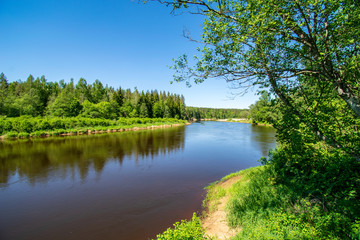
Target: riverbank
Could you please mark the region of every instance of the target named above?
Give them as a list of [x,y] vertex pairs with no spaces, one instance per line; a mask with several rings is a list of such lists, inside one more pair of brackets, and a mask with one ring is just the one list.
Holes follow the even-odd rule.
[[251,120],[245,118],[241,118],[237,119],[233,118],[235,119],[218,119],[215,121],[226,122],[232,122],[247,123],[252,123]]
[[255,123],[253,122],[249,119],[218,119],[214,121],[227,122],[232,122],[245,123],[252,124],[258,126],[268,126],[272,127],[274,125],[267,123]]
[[[177,223],[175,228],[166,230],[168,234],[171,230],[173,232],[170,238],[165,235],[157,235],[158,239],[229,239],[344,239],[344,235],[349,237],[345,239],[359,239],[360,235],[360,221],[355,221],[354,223],[345,221],[339,213],[326,208],[322,205],[318,199],[305,198],[289,186],[275,182],[274,175],[270,165],[263,166],[246,169],[229,175],[207,187],[207,194],[204,203],[205,210],[200,218],[193,218],[190,222],[184,221]],[[195,232],[190,228],[185,226],[193,226],[191,225],[199,221]],[[343,231],[350,228],[352,231]],[[183,236],[178,238],[175,236]]]
[[50,119],[32,118],[14,118],[12,119],[1,119],[0,125],[7,127],[11,131],[7,131],[0,136],[1,141],[12,139],[21,139],[41,137],[66,136],[99,134],[115,132],[135,131],[151,129],[164,128],[187,125],[191,123],[184,120],[172,119],[162,119],[136,118],[120,119],[116,121],[112,120],[77,118]]
[[[252,120],[244,118],[232,119],[220,119],[204,118],[206,119],[201,119],[198,121],[211,121],[226,122],[243,123],[251,124],[257,126],[266,126],[273,127],[273,125],[268,123],[256,123],[252,122]],[[192,120],[195,121],[197,120]]]

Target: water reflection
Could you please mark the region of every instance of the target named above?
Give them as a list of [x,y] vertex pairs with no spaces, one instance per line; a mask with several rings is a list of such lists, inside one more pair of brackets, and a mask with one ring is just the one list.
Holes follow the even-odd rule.
[[258,126],[248,125],[251,126],[251,135],[250,133],[251,139],[251,143],[258,148],[261,152],[263,156],[267,156],[270,149],[274,148],[274,143],[276,142],[276,138],[275,136],[276,132],[275,128],[267,126]]
[[10,177],[16,174],[21,178],[25,178],[31,184],[48,181],[49,177],[56,175],[62,178],[78,174],[82,180],[85,180],[91,170],[100,175],[108,161],[114,161],[122,165],[125,158],[131,156],[136,163],[140,159],[173,153],[175,151],[183,149],[184,145],[185,132],[185,127],[178,127],[169,129],[159,129],[151,131],[128,132],[96,135],[67,137],[43,139],[24,140],[0,142],[0,187],[6,187],[9,181]]

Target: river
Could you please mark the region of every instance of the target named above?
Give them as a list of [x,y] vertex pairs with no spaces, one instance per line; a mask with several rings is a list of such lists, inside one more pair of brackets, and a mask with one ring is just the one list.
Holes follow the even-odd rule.
[[0,240],[35,239],[64,239],[89,240],[94,239],[141,240],[155,238],[156,234],[162,232],[176,221],[191,218],[193,212],[201,210],[201,203],[205,194],[204,187],[232,172],[259,165],[258,159],[262,156],[266,156],[269,150],[275,147],[275,132],[273,128],[240,123],[214,122],[203,122],[181,127],[141,131],[27,140],[21,140],[0,142]]

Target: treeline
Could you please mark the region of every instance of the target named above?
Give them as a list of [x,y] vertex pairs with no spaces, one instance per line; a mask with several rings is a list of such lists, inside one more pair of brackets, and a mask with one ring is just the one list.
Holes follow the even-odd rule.
[[274,124],[276,121],[280,119],[281,115],[279,108],[279,99],[273,98],[271,98],[271,96],[268,92],[264,91],[261,95],[258,101],[257,100],[254,104],[250,105],[250,108],[248,117],[252,122],[253,123],[257,123]]
[[211,108],[191,107],[186,107],[187,116],[191,119],[198,119],[196,120],[205,119],[221,119],[240,118],[248,118],[249,114],[249,109],[225,109]]
[[17,117],[25,115],[29,115],[35,117],[40,116],[63,117],[76,117],[114,119],[121,117],[160,118],[169,118],[186,119],[185,106],[185,100],[183,96],[154,90],[146,92],[142,91],[126,89],[104,86],[98,79],[92,84],[88,84],[86,80],[82,77],[76,84],[72,78],[68,84],[63,80],[56,82],[50,82],[43,76],[35,78],[31,75],[24,81],[8,81],[4,73],[0,73],[0,116]]

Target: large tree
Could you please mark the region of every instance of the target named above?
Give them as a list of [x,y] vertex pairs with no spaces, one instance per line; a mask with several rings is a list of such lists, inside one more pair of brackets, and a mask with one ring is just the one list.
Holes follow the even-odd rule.
[[353,0],[271,0],[267,1],[253,0],[175,0],[171,1],[159,0],[157,1],[173,7],[173,11],[182,11],[181,9],[205,16],[204,29],[201,40],[196,40],[204,43],[200,57],[195,57],[195,66],[190,66],[186,54],[175,61],[175,81],[186,81],[189,85],[193,80],[197,83],[213,77],[223,78],[234,86],[247,88],[256,85],[260,87],[269,88],[282,102],[284,113],[293,115],[292,123],[312,133],[316,141],[325,141],[328,145],[346,152],[355,157],[359,160],[359,147],[353,146],[351,142],[359,142],[359,134],[358,127],[360,116],[360,26],[360,2]]
[[340,96],[354,112],[360,118],[359,79],[360,68],[359,64],[360,22],[360,2],[353,0],[272,0],[268,1],[250,0],[243,1],[231,0],[177,0],[169,1],[157,0],[162,3],[173,6],[174,10],[183,7],[188,8],[190,4],[196,6],[195,13],[207,16],[204,25],[203,42],[207,45],[202,49],[203,57],[197,61],[195,68],[188,68],[186,55],[180,58],[176,67],[179,74],[176,79],[180,81],[193,77],[200,82],[209,77],[223,77],[230,81],[234,81],[245,86],[254,84],[271,85],[285,102],[289,100],[284,91],[299,84],[298,76],[308,76],[317,77],[318,83],[324,85],[331,84]]

